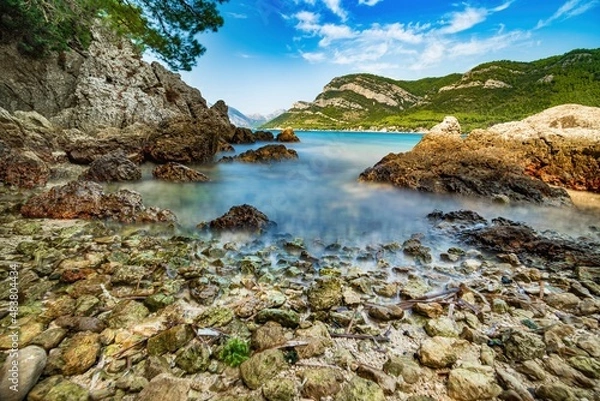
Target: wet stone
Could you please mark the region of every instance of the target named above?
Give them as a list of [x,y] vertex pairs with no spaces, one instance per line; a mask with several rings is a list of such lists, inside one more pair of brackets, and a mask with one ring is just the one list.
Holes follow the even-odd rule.
[[111,328],[123,328],[131,326],[141,322],[145,318],[149,315],[149,311],[142,303],[132,300],[126,300],[118,303],[109,316],[107,320],[108,326]]
[[207,370],[210,362],[211,351],[207,344],[191,343],[179,352],[175,360],[175,364],[181,369],[190,374],[205,371]]
[[398,320],[404,318],[404,310],[396,305],[372,305],[367,308],[367,312],[369,315],[371,317],[378,320],[385,321]]
[[31,391],[28,396],[28,401],[89,401],[89,391],[81,386],[66,379],[60,376],[52,376],[37,384]]

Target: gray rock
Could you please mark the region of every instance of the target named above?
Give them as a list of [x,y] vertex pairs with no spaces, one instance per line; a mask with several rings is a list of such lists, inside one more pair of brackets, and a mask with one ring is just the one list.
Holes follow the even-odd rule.
[[19,401],[24,400],[28,393],[34,386],[37,382],[45,367],[47,362],[47,356],[45,350],[37,346],[28,346],[18,351],[18,355],[14,355],[10,352],[8,357],[0,369],[0,399],[3,401]]
[[89,391],[81,386],[66,379],[60,376],[52,376],[37,384],[30,392],[27,399],[29,401],[89,401]]

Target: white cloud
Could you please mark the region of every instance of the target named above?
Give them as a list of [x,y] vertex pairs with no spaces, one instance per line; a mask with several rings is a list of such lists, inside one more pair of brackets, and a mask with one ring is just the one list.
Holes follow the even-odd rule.
[[333,13],[342,19],[342,21],[346,21],[348,16],[346,11],[341,7],[341,0],[322,0],[328,9]]
[[358,3],[360,5],[373,6],[384,0],[359,0]]
[[319,22],[320,16],[315,13],[307,11],[301,11],[294,16],[298,21],[296,28],[304,32],[308,32],[312,33],[317,32],[320,28]]
[[450,20],[440,31],[441,33],[448,34],[457,33],[468,29],[484,21],[489,13],[488,9],[467,7],[464,11],[458,12],[454,12],[450,14]]
[[545,20],[539,20],[537,26],[536,24],[536,29],[538,29],[549,25],[556,20],[561,19],[561,18],[566,19],[574,17],[580,15],[597,6],[600,2],[597,0],[585,1],[587,0],[569,0],[563,4],[552,16]]
[[319,43],[319,46],[323,47],[327,47],[334,41],[344,39],[349,39],[353,38],[358,34],[346,25],[327,24],[322,26],[319,30],[319,34],[323,36],[323,37]]
[[325,53],[321,52],[301,52],[301,56],[306,60],[311,63],[316,63],[325,61],[327,57]]
[[423,38],[422,30],[429,28],[429,25],[422,27],[418,25],[416,26],[405,26],[404,24],[396,23],[383,25],[374,24],[369,28],[362,31],[360,36],[365,40],[376,40],[395,41],[416,44],[422,42]]
[[[296,29],[303,34],[298,40],[299,56],[311,63],[326,63],[350,66],[354,69],[360,68],[365,71],[390,71],[401,66],[415,70],[437,67],[446,62],[464,57],[473,57],[488,54],[504,48],[528,42],[528,32],[507,29],[505,25],[496,23],[492,29],[478,30],[465,39],[463,32],[483,22],[492,14],[506,10],[516,0],[505,0],[499,6],[487,8],[476,8],[466,5],[459,5],[462,9],[446,15],[445,21],[435,20],[431,22],[353,24],[352,20],[342,23],[329,23],[325,13],[320,14],[316,11],[324,12],[323,7],[295,13]],[[337,7],[341,10],[341,0],[318,0],[316,4],[325,5],[332,11]],[[359,4],[371,5],[376,4],[377,0],[359,0]],[[319,44],[304,42],[309,38]],[[571,7],[570,13],[576,9]]]

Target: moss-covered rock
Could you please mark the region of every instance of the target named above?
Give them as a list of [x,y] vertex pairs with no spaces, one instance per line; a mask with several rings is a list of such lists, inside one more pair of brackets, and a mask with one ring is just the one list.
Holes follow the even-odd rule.
[[150,355],[159,355],[168,352],[173,352],[185,346],[195,335],[194,331],[191,326],[183,324],[173,327],[158,334],[148,339],[147,346],[147,350]]
[[339,278],[328,276],[317,279],[307,291],[308,301],[311,308],[314,311],[328,310],[332,307],[340,304],[342,300],[342,282]]
[[262,390],[263,392],[263,396],[269,401],[293,401],[298,399],[298,390],[294,381],[284,378],[277,378],[269,380],[265,383]]
[[281,351],[277,349],[271,349],[253,355],[251,358],[240,365],[240,371],[243,382],[250,388],[254,390],[258,388],[268,380],[272,378],[284,368],[287,364]]
[[257,315],[255,320],[259,323],[264,323],[268,321],[278,322],[281,326],[289,328],[295,328],[299,325],[300,319],[299,314],[291,310],[279,309],[262,309]]
[[99,336],[98,334],[87,332],[79,332],[72,337],[64,348],[62,354],[64,365],[62,369],[63,374],[68,376],[72,375],[81,374],[87,371],[90,367],[94,365],[99,354],[101,348]]
[[113,310],[107,320],[108,326],[116,329],[130,326],[140,322],[150,314],[149,310],[142,303],[132,300],[126,300],[118,303]]
[[319,400],[323,397],[335,396],[341,389],[341,384],[343,381],[343,377],[340,371],[330,368],[306,369],[302,375],[304,384],[302,388],[302,395],[307,398]]
[[196,323],[200,328],[213,327],[222,327],[230,323],[234,318],[234,313],[231,309],[223,307],[213,307],[208,309],[199,315],[196,319]]
[[344,386],[334,399],[336,401],[385,401],[385,397],[382,389],[375,383],[357,376],[355,376],[351,381]]
[[204,371],[209,367],[211,352],[207,344],[191,343],[179,352],[175,360],[176,365],[187,373],[195,373]]
[[501,387],[496,383],[494,371],[492,367],[480,365],[465,364],[460,367],[452,370],[449,375],[448,380],[448,394],[456,400],[465,401],[473,401],[491,399],[499,395],[502,391]]

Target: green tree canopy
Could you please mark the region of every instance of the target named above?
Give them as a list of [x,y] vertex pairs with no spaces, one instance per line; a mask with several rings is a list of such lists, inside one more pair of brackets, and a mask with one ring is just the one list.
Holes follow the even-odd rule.
[[0,40],[4,42],[15,39],[21,52],[30,56],[42,57],[54,51],[61,51],[70,48],[86,48],[91,40],[91,27],[98,20],[105,24],[116,33],[131,40],[141,51],[150,50],[175,70],[191,70],[197,59],[207,49],[199,43],[196,37],[200,32],[215,31],[223,25],[223,20],[216,6],[228,0],[0,0]]

